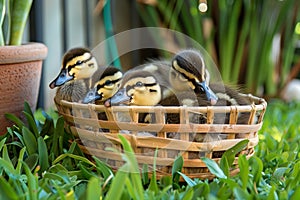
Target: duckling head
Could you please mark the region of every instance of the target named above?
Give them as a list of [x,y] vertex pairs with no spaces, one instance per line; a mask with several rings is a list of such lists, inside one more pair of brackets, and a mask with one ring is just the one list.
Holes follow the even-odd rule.
[[202,55],[196,50],[189,49],[181,51],[175,55],[172,61],[172,70],[170,70],[170,82],[173,88],[180,91],[189,90],[193,90],[197,93],[204,93],[207,99],[212,105],[216,104],[218,99],[215,93],[210,89],[209,84],[209,80],[210,78],[208,70],[206,69],[204,61]]
[[114,67],[108,67],[103,69],[106,71],[102,72],[102,73],[99,79],[95,84],[93,88],[88,92],[83,100],[83,103],[90,103],[96,101],[104,102],[106,100],[114,95],[118,90],[123,75],[121,71],[118,69]]
[[84,48],[74,48],[66,52],[66,53],[63,58],[62,64],[60,72],[56,78],[48,85],[52,89],[58,86],[60,86],[64,84],[69,81],[76,80],[80,80],[84,79],[89,78],[97,71],[98,67],[98,65],[96,59],[88,49]]
[[105,102],[105,106],[124,104],[128,105],[151,106],[157,105],[160,101],[162,97],[161,91],[161,87],[152,73],[145,71],[141,71],[133,71],[124,75],[119,91],[115,95],[110,98],[110,100]]

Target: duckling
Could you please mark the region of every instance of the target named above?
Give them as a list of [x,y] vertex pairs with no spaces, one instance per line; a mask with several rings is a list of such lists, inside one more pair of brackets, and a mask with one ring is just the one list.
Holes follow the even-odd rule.
[[106,106],[117,105],[121,104],[130,105],[149,106],[153,106],[158,104],[162,98],[163,94],[161,93],[163,92],[161,87],[155,76],[151,72],[147,71],[139,70],[135,70],[133,71],[129,71],[124,74],[120,87],[117,93],[111,97],[109,102],[105,103]]
[[205,94],[206,98],[210,103],[212,105],[216,104],[218,98],[215,93],[211,90],[209,86],[210,78],[210,74],[206,68],[205,63],[202,56],[199,51],[192,49],[187,49],[181,51],[175,55],[172,61],[172,69],[170,70],[169,79],[171,85],[174,90],[178,91],[193,91],[197,94]]
[[[156,105],[157,103],[157,99],[162,99],[167,97],[172,94],[172,92],[168,77],[169,72],[171,68],[171,66],[169,62],[162,60],[151,60],[145,64],[135,67],[127,71],[124,75],[121,82],[120,90],[125,90],[126,85],[135,84],[133,83],[137,80],[141,80],[136,82],[138,86],[139,82],[143,83],[145,80],[145,86],[149,86],[146,82],[149,81],[154,83],[155,81],[157,88],[159,84],[159,90],[161,90],[157,93],[162,96],[159,97],[155,97],[155,99],[150,99],[148,95],[152,95],[151,93],[147,94],[143,94],[144,96],[139,95],[141,101],[137,100],[129,102],[124,102],[125,104],[130,105]],[[110,106],[110,101],[107,101],[107,106]],[[117,105],[121,102],[116,102]],[[144,78],[148,76],[148,79]],[[142,98],[147,98],[148,96],[148,99],[144,99]],[[150,81],[150,77],[151,77],[151,81]],[[139,87],[134,87],[137,88]],[[114,99],[116,98],[115,96]],[[152,102],[147,102],[150,101]]]
[[83,98],[89,88],[91,88],[92,82],[91,76],[98,70],[98,65],[96,59],[88,49],[79,47],[81,48],[74,48],[65,53],[63,57],[61,70],[57,77],[48,85],[52,89],[58,87],[55,98],[58,102],[63,99],[69,101],[73,101],[77,102]]
[[[103,105],[105,101],[116,93],[120,85],[120,81],[121,81],[123,75],[121,71],[118,69],[114,67],[106,67],[108,68],[103,68],[100,78],[96,78],[99,80],[97,81],[92,81],[97,83],[94,84],[94,88],[93,88],[87,93],[82,102],[85,103],[89,103],[94,102],[99,105]],[[92,79],[96,79],[95,75]]]
[[[251,103],[247,99],[239,95],[239,92],[231,87],[224,85],[221,83],[209,83],[209,72],[205,68],[204,62],[202,57],[200,53],[195,50],[183,50],[174,56],[172,63],[172,67],[173,71],[170,72],[170,84],[175,88],[180,91],[186,90],[190,91],[193,90],[197,97],[192,106],[227,106],[244,105],[248,105]],[[215,113],[213,121],[214,124],[220,124],[229,123],[229,114],[221,113]],[[237,123],[242,124],[248,124],[249,114],[247,113],[240,113],[238,117]],[[193,141],[214,140],[219,140],[219,138],[203,138],[201,135],[190,135],[194,138]],[[193,119],[194,118],[201,123],[205,123],[206,119],[205,115],[199,113],[194,115]],[[222,135],[217,135],[219,137]]]
[[[187,50],[183,50],[178,53],[174,57],[172,61],[172,71],[170,71],[170,83],[172,87],[177,89],[177,91],[192,90],[196,93],[198,106],[208,106],[212,105],[219,106],[244,105],[249,105],[250,103],[247,99],[239,95],[238,91],[227,85],[223,85],[222,83],[209,83],[210,76],[208,71],[205,67],[203,59],[200,53],[197,50],[189,49]],[[225,122],[226,124],[229,119],[226,119]]]

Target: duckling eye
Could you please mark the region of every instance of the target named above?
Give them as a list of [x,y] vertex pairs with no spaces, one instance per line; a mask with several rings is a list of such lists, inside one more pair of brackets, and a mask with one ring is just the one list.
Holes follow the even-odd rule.
[[134,85],[137,87],[142,87],[144,84],[143,83],[139,81],[140,82],[138,82]]
[[113,84],[111,80],[106,80],[105,83],[106,86],[112,85]]
[[83,62],[84,61],[78,60],[76,63],[76,65],[81,65]]
[[200,86],[200,91],[204,93],[205,91],[206,90],[202,87],[204,86]]

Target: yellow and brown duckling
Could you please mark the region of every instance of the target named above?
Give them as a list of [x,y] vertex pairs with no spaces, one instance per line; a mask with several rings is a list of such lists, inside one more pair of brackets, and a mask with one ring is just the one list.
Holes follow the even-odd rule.
[[[171,71],[170,76],[170,82],[172,87],[177,89],[177,91],[189,91],[193,90],[197,96],[197,100],[198,106],[208,106],[212,105],[217,106],[226,106],[249,105],[250,103],[247,99],[239,95],[238,91],[232,87],[225,85],[222,83],[209,83],[209,73],[205,66],[204,61],[200,53],[197,50],[190,49],[186,50],[183,50],[178,53],[174,57],[172,61],[172,67],[173,71]],[[228,123],[228,117],[222,123]],[[221,123],[221,121],[216,121],[213,123]]]
[[59,75],[48,85],[52,89],[58,86],[55,99],[58,101],[63,99],[64,100],[77,102],[81,100],[85,95],[91,86],[92,82],[91,78],[98,69],[98,65],[96,59],[88,49],[84,48],[73,48],[67,52],[63,57],[61,69]]
[[101,75],[99,72],[100,77],[99,78],[94,76],[93,79],[97,79],[99,81],[92,81],[95,82],[94,87],[87,93],[82,102],[85,103],[92,103],[94,102],[99,105],[103,105],[105,101],[114,95],[118,90],[123,75],[121,71],[118,69],[114,67],[106,67],[108,68],[102,67],[104,68],[100,71],[103,71]]
[[168,76],[170,68],[170,64],[164,61],[159,61],[157,60],[134,68],[126,72],[123,77],[120,86],[119,91],[113,97],[113,98],[106,102],[106,106],[122,104],[130,105],[151,106],[157,105],[161,99],[165,98],[171,94],[170,86]]

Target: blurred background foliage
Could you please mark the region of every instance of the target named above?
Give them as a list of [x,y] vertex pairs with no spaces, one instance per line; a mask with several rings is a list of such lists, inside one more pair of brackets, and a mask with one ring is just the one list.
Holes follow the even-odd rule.
[[[297,0],[268,0],[264,1],[258,0],[207,0],[208,9],[204,14],[198,10],[199,0],[138,0],[136,4],[137,9],[144,25],[151,27],[162,27],[182,32],[198,42],[209,54],[213,59],[220,71],[224,82],[228,84],[238,84],[248,92],[268,98],[273,97],[279,97],[289,81],[298,76],[300,65],[300,58],[297,49],[299,48],[300,28],[300,13],[299,8],[300,2]],[[180,48],[182,41],[171,40],[167,42],[174,42],[173,46]]]

